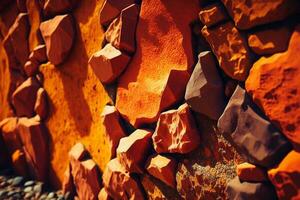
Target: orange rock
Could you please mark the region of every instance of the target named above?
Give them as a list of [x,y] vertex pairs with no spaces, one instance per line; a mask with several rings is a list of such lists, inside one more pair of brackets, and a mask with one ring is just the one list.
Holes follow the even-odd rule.
[[71,149],[68,154],[69,154],[69,159],[72,161],[81,161],[85,159],[86,157],[87,159],[88,153],[85,148],[83,144],[81,143],[76,143]]
[[129,172],[125,170],[125,169],[119,162],[117,158],[115,158],[110,161],[107,165],[105,170],[103,174],[103,183],[108,194],[114,199],[125,199],[136,200],[145,199],[144,196],[143,192],[139,183],[134,179],[130,176]]
[[152,175],[160,180],[169,186],[176,188],[176,172],[177,164],[176,160],[170,157],[168,157],[160,155],[156,155],[149,158],[148,163],[146,167],[148,172]]
[[30,54],[29,57],[30,60],[35,60],[39,63],[43,63],[47,61],[46,49],[46,45],[42,44],[44,45],[40,45],[36,46]]
[[285,136],[294,143],[295,147],[300,148],[300,94],[299,90],[300,86],[300,56],[295,56],[300,50],[299,44],[300,40],[300,26],[297,26],[291,37],[288,49],[286,52],[276,54],[270,57],[263,57],[254,63],[249,76],[245,84],[247,92],[249,92],[255,102],[264,112],[273,123],[281,129]]
[[248,38],[248,43],[250,47],[256,54],[261,55],[265,55],[272,54],[284,51],[287,49],[291,33],[288,27],[278,27],[278,28],[270,29],[259,31],[249,35]]
[[40,118],[44,120],[47,118],[48,110],[48,103],[46,91],[42,88],[39,88],[36,95],[36,101],[34,106],[34,110],[37,115],[39,115]]
[[300,198],[300,181],[299,177],[300,171],[299,164],[300,166],[300,153],[299,153],[295,151],[291,151],[281,162],[277,167],[268,171],[268,175],[270,180],[275,187],[277,193],[278,199],[282,200],[287,199],[291,199],[295,200]]
[[12,155],[16,150],[21,149],[22,149],[22,144],[18,134],[17,127],[18,122],[18,118],[12,117],[10,118],[6,118],[0,122],[0,128],[3,139],[5,145],[9,155]]
[[31,177],[40,181],[46,182],[48,178],[49,157],[48,142],[48,137],[45,126],[39,122],[37,118],[19,118],[18,125],[18,131],[22,144],[30,174]]
[[36,61],[34,60],[30,61],[32,60],[28,60],[24,65],[24,70],[26,74],[28,77],[33,76],[38,73],[39,63]]
[[44,0],[43,9],[44,14],[47,16],[52,16],[60,14],[65,14],[71,12],[71,11],[76,5],[78,1],[79,0]]
[[197,148],[200,142],[199,134],[194,120],[191,112],[187,104],[185,104],[180,106],[177,110],[170,110],[162,113],[159,118],[156,129],[152,137],[155,151],[159,153],[187,153]]
[[119,50],[128,52],[129,53],[134,53],[135,49],[135,39],[136,25],[138,20],[139,12],[139,6],[135,4],[132,4],[122,10],[120,16],[111,23],[106,32],[105,35],[106,40]]
[[65,61],[65,60],[69,54],[70,51],[74,41],[75,33],[73,18],[71,15],[67,14],[68,15],[58,15],[52,19],[45,21],[40,24],[40,30],[46,45],[46,50],[48,58],[51,63],[55,65],[58,65]]
[[103,121],[104,122],[102,122],[105,128],[105,130],[106,136],[107,136],[110,143],[110,150],[111,158],[114,158],[116,154],[116,150],[119,143],[120,139],[126,136],[126,135],[120,123],[120,116],[118,112],[114,106],[110,106],[108,105],[106,106],[105,106],[102,113],[101,112],[101,117]]
[[13,168],[15,173],[20,176],[24,176],[24,177],[28,176],[27,165],[25,156],[22,150],[18,149],[12,154],[11,159]]
[[110,196],[108,194],[105,188],[102,188],[99,193],[98,196],[98,200],[112,200]]
[[121,165],[123,165],[125,169],[131,173],[134,172],[138,173],[142,173],[144,165],[150,150],[151,148],[151,140],[152,132],[146,130],[140,129],[138,129],[132,133],[128,136],[120,139],[119,145],[117,149],[117,157]]
[[201,22],[208,27],[210,27],[219,23],[222,22],[229,20],[229,17],[223,7],[220,3],[215,3],[205,7],[200,11],[199,16]]
[[67,168],[64,174],[64,177],[62,185],[62,190],[63,194],[67,194],[65,193],[69,192],[71,197],[73,197],[76,192],[75,186],[73,180],[73,178],[71,172],[71,168],[70,163],[67,167]]
[[214,28],[207,28],[207,26],[203,26],[202,32],[212,49],[218,60],[220,66],[226,74],[232,78],[237,80],[244,81],[247,77],[249,71],[251,67],[251,56],[247,44],[247,42],[240,33],[230,21],[226,23],[221,25]]
[[34,107],[36,100],[36,96],[37,92],[40,87],[40,85],[36,78],[32,77],[30,77],[20,85],[15,91],[12,96],[12,103],[15,109],[16,113],[17,116],[22,117],[22,116],[31,117],[34,115]]
[[258,182],[267,181],[267,175],[266,171],[259,167],[249,163],[244,163],[237,165],[236,171],[238,176],[241,181],[254,182]]
[[[191,0],[187,2],[180,0],[173,0],[171,4],[158,0],[142,1],[139,21],[138,21],[136,33],[136,51],[131,62],[124,73],[119,80],[116,102],[116,107],[124,118],[136,127],[140,127],[144,124],[154,122],[158,119],[160,112],[167,109],[182,99],[184,94],[186,84],[189,79],[185,80],[185,75],[191,72],[194,61],[191,40],[191,30],[188,24],[196,19],[199,12],[198,0]],[[171,70],[183,71],[182,75],[178,76],[168,83]],[[171,88],[174,93],[169,96],[164,94],[167,88]]]
[[114,47],[110,44],[107,44],[104,48],[92,55],[92,56],[89,60],[89,64],[90,64],[95,74],[99,79],[102,83],[106,84],[111,83],[117,79],[117,78],[123,71],[126,67],[130,59],[131,58]]
[[300,5],[298,0],[280,0],[272,1],[250,0],[222,0],[232,18],[239,29],[248,29],[258,25],[266,24],[271,22],[278,21],[282,20],[291,15],[299,12]]
[[106,0],[103,5],[100,12],[100,24],[101,24],[105,26],[109,25],[121,12],[122,10],[130,5],[135,3],[136,0],[121,0],[123,1],[115,0]]

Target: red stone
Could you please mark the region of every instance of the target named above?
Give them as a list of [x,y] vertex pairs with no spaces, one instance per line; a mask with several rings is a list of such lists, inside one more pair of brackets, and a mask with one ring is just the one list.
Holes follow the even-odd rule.
[[148,161],[148,163],[146,167],[148,172],[153,176],[157,178],[169,186],[176,188],[176,176],[177,164],[176,160],[170,157],[168,157],[160,155],[154,155],[156,156],[151,156]]
[[24,70],[25,72],[28,77],[33,76],[38,73],[39,65],[39,63],[35,60],[29,60],[25,63],[24,68]]
[[100,191],[98,195],[98,200],[112,200],[112,199],[109,195],[105,188],[103,187]]
[[220,3],[215,3],[205,7],[200,11],[199,16],[201,22],[208,27],[215,25],[221,22],[223,22],[229,20],[229,16],[227,14],[226,10],[224,10],[224,9]]
[[67,167],[67,168],[64,174],[64,177],[62,185],[62,190],[63,194],[66,194],[68,192],[71,194],[69,195],[73,197],[76,191],[71,172],[71,167],[69,163]]
[[74,7],[75,7],[78,1],[79,0],[42,0],[44,1],[43,8],[44,14],[47,16],[52,16],[60,14],[65,14],[71,12]]
[[105,34],[105,36],[106,40],[119,50],[124,51],[130,53],[134,53],[135,51],[135,37],[136,25],[138,20],[139,12],[139,6],[135,4],[133,4],[123,9],[119,17],[112,22],[108,28]]
[[162,113],[159,118],[156,129],[152,137],[155,151],[159,153],[189,153],[195,149],[199,146],[200,140],[199,134],[197,129],[191,112],[187,104],[185,104],[180,106],[177,110],[170,110]]
[[22,144],[17,131],[18,118],[10,117],[12,118],[6,118],[0,122],[0,128],[3,139],[5,145],[9,155],[12,155],[15,151],[19,149],[19,150],[22,149]]
[[243,163],[238,165],[236,171],[238,176],[241,181],[254,182],[259,182],[266,181],[268,180],[267,176],[267,172],[263,169],[258,166],[252,165],[254,164],[247,163]]
[[48,110],[48,104],[47,95],[46,91],[42,88],[39,88],[36,95],[37,95],[35,104],[34,109],[35,113],[40,116],[41,119],[45,120],[47,118]]
[[87,159],[88,153],[85,148],[83,144],[81,143],[76,143],[71,149],[68,154],[69,154],[69,156],[70,160],[74,160],[81,161],[85,159],[86,157]]
[[104,48],[97,52],[93,54],[91,58],[89,59],[89,63],[91,66],[95,74],[99,79],[102,83],[106,84],[111,83],[116,80],[126,67],[129,62],[130,58],[130,57],[123,53],[119,50],[114,47],[110,44],[107,44]]
[[44,45],[40,45],[36,46],[30,54],[29,57],[30,60],[35,60],[39,63],[43,63],[47,61],[46,49],[46,45],[42,44]]
[[12,154],[11,159],[11,160],[14,171],[17,175],[27,177],[28,175],[26,159],[24,154],[22,150],[18,149]]
[[132,133],[128,136],[123,138],[120,140],[119,145],[117,149],[117,157],[121,165],[123,165],[125,169],[131,173],[134,172],[138,173],[142,173],[145,162],[151,148],[151,140],[152,132],[151,132],[147,130],[140,129],[138,129]]

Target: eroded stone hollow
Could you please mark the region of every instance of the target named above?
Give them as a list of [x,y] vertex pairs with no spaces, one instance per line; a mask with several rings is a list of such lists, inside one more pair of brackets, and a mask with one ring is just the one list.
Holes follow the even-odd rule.
[[0,199],[63,199],[100,200],[185,199],[189,200],[232,199],[300,199],[300,56],[300,2],[296,0],[276,0],[272,1],[250,0],[171,0],[91,0],[87,1],[71,0],[1,0],[0,5]]

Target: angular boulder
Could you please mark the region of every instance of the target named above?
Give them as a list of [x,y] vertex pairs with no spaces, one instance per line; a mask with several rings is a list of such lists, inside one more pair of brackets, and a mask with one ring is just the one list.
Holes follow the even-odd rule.
[[210,45],[212,50],[217,58],[220,66],[227,75],[232,78],[240,81],[244,81],[247,77],[252,64],[251,59],[251,55],[248,47],[247,42],[232,22],[228,22],[213,28],[209,28],[205,25],[202,29],[202,33]]
[[28,77],[36,75],[38,73],[39,63],[35,60],[28,60],[24,65],[24,70],[26,74]]
[[108,193],[104,187],[100,190],[100,191],[98,195],[98,200],[112,200],[112,199],[108,194]]
[[254,182],[259,182],[266,181],[268,180],[266,171],[262,168],[251,164],[249,163],[240,163],[242,164],[238,164],[236,169],[237,175],[241,181]]
[[120,50],[128,53],[131,54],[135,52],[135,37],[136,27],[138,19],[139,13],[139,6],[135,4],[133,4],[123,9],[119,17],[112,22],[108,28],[105,34],[105,39],[115,47]]
[[176,188],[176,175],[177,165],[177,161],[171,157],[164,156],[160,155],[155,155],[150,157],[149,157],[146,168],[149,174],[150,174],[160,180],[166,184],[171,187]]
[[291,15],[297,13],[299,13],[300,9],[300,2],[297,0],[280,0],[272,1],[250,0],[221,0],[227,9],[228,12],[233,19],[237,28],[242,29],[249,29],[256,26],[273,22],[282,20]]
[[14,171],[17,175],[27,177],[28,175],[27,165],[25,155],[23,151],[19,149],[17,149],[11,156],[11,160],[13,169]]
[[135,172],[137,173],[141,173],[144,171],[144,167],[147,156],[150,152],[151,148],[151,140],[152,132],[145,130],[141,129],[137,129],[137,130],[130,134],[129,136],[121,138],[117,150],[117,159],[119,160],[120,164],[124,166],[125,169],[131,173]]
[[250,163],[268,168],[273,166],[276,164],[287,154],[291,147],[290,143],[285,138],[265,117],[253,102],[247,92],[238,85],[234,93],[231,97],[226,107],[224,112],[218,121],[218,129],[223,133],[227,134],[238,147],[240,151]]
[[38,62],[39,63],[43,63],[47,61],[46,47],[47,46],[43,44],[41,45],[36,46],[30,54],[29,56],[29,60],[34,60]]
[[36,100],[37,92],[40,87],[40,84],[35,77],[30,77],[25,81],[16,89],[12,95],[12,104],[15,109],[16,113],[17,116],[20,117],[24,116],[29,117],[33,117],[34,113],[34,108]]
[[72,15],[68,14],[64,15],[58,15],[56,16],[52,19],[45,21],[40,24],[40,30],[46,46],[46,51],[48,59],[52,64],[57,65],[58,65],[65,61],[65,60],[69,54],[74,41],[75,33],[75,29]]
[[185,97],[186,102],[190,106],[193,111],[206,115],[210,118],[216,120],[220,117],[225,107],[225,101],[224,88],[222,80],[217,70],[217,67],[212,53],[208,51],[200,53],[198,57],[198,62],[194,69],[186,88]]
[[285,157],[277,167],[268,171],[268,175],[270,180],[275,187],[277,194],[278,198],[281,199],[299,199],[300,197],[300,170],[299,166],[300,162],[300,153],[293,150]]
[[17,130],[18,122],[18,118],[12,117],[8,118],[6,118],[0,122],[0,130],[3,140],[5,146],[10,156],[17,150],[22,150],[22,144]]
[[155,151],[159,153],[188,153],[192,151],[197,148],[200,142],[200,137],[194,120],[191,112],[188,105],[186,104],[180,106],[177,110],[171,110],[161,113],[161,114],[157,123],[157,126],[152,138]]
[[72,10],[76,5],[78,1],[79,0],[45,0],[43,4],[43,11],[44,15],[48,16],[52,16],[60,14],[65,14],[71,12]]
[[208,27],[218,24],[225,21],[229,20],[229,16],[228,16],[226,11],[222,5],[223,4],[217,3],[215,3],[203,8],[199,13],[199,18],[202,23]]
[[126,134],[121,124],[121,119],[119,113],[114,106],[106,105],[104,108],[102,113],[101,114],[102,124],[103,124],[105,128],[105,132],[108,139],[110,143],[110,152],[111,156],[109,157],[114,158],[116,155],[116,150],[119,144],[120,139],[126,136]]
[[294,144],[295,148],[300,149],[300,89],[300,57],[296,56],[300,50],[299,41],[300,43],[300,26],[297,25],[291,37],[287,51],[276,54],[270,57],[263,57],[254,63],[249,76],[245,84],[246,89],[252,97],[254,101],[263,111],[268,117],[283,133]]
[[44,120],[47,118],[48,110],[48,99],[46,91],[42,88],[39,88],[36,95],[36,101],[34,106],[34,110],[37,115],[39,115],[40,118]]
[[97,52],[93,54],[89,60],[89,64],[90,64],[95,74],[102,83],[107,84],[114,82],[127,66],[130,60],[130,57],[124,53],[114,47],[110,44],[107,44],[104,48]]

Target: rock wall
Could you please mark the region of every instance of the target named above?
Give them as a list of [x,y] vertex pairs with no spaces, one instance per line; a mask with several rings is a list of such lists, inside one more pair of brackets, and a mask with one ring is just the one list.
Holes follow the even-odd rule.
[[259,1],[221,0],[191,0],[187,1],[177,0],[89,0],[85,1],[69,0],[18,0],[0,2],[0,89],[0,146],[0,168],[12,168],[15,174],[45,182],[49,187],[61,189],[75,198],[84,199],[290,199],[300,199],[300,169],[299,155],[300,106],[299,83],[300,60],[298,56],[300,39],[300,3],[296,0]]

